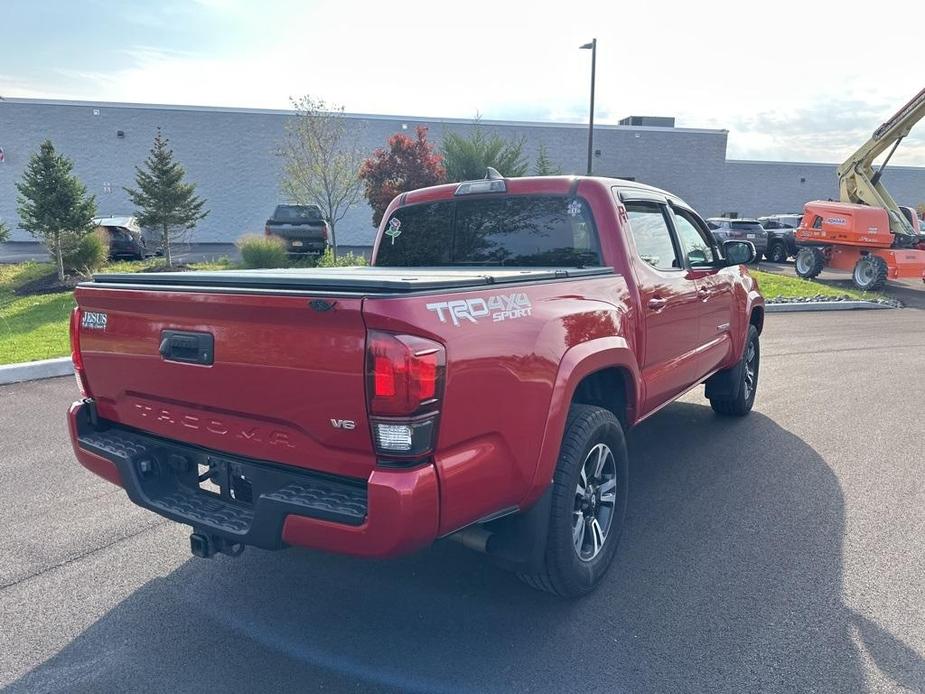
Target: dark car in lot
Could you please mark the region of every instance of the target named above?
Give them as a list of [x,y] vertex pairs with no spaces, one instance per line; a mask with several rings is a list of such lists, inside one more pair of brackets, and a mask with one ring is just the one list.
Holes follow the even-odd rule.
[[109,258],[114,259],[122,259],[127,258],[140,260],[150,255],[143,233],[135,218],[130,216],[112,216],[96,218],[92,221],[96,227],[97,232],[105,234],[109,244]]
[[768,243],[765,255],[770,262],[781,263],[785,262],[788,258],[796,255],[798,251],[795,235],[795,230],[799,225],[802,215],[793,213],[791,214],[778,214],[761,217],[757,220],[768,233]]
[[706,220],[709,228],[720,245],[728,240],[742,240],[751,242],[755,246],[756,260],[760,260],[767,249],[768,243],[768,233],[756,219],[714,217]]
[[328,223],[324,219],[320,207],[316,205],[301,205],[281,204],[276,207],[272,215],[266,222],[265,235],[279,238],[285,244],[286,252],[294,254],[323,254],[328,245],[329,237]]

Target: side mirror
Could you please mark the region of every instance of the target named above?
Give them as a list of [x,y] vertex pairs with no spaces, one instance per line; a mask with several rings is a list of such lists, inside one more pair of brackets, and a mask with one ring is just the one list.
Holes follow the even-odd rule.
[[750,264],[756,259],[756,252],[753,243],[749,241],[733,240],[728,240],[723,243],[724,256],[726,260],[726,266],[745,264]]

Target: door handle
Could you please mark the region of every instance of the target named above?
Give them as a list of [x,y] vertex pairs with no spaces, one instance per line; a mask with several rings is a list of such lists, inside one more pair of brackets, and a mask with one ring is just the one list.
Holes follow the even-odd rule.
[[655,311],[659,311],[667,304],[667,300],[663,298],[658,297],[654,297],[649,299],[647,304],[649,308]]
[[698,293],[702,301],[708,301],[711,295],[711,291],[707,287],[703,286],[698,286]]

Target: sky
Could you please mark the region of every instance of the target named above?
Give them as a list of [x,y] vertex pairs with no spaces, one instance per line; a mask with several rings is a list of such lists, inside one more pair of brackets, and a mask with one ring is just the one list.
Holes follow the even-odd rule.
[[[626,115],[674,116],[678,127],[727,129],[729,158],[829,162],[840,162],[868,138],[874,129],[925,86],[925,4],[919,0],[730,2],[690,1],[506,2],[502,0],[367,2],[312,0],[0,0],[0,96],[286,109],[290,99],[307,93],[355,113],[545,121],[588,122],[591,53],[577,47],[598,38],[595,122],[614,123]],[[896,152],[892,163],[925,166],[925,126],[922,122]]]

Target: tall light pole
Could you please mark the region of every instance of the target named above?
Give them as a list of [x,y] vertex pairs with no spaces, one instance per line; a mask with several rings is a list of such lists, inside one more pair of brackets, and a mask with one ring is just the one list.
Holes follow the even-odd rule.
[[590,49],[592,53],[591,80],[589,125],[588,140],[587,176],[592,174],[593,138],[594,110],[595,86],[596,52],[596,37],[591,42],[583,45],[578,48],[583,49]]

